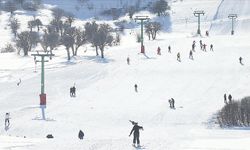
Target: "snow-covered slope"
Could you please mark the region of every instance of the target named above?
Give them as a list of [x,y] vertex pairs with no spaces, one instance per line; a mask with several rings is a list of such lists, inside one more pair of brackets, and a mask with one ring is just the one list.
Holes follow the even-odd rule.
[[[190,20],[186,25],[183,19],[183,13],[189,13],[190,6],[203,6],[207,13],[206,18],[213,18],[220,3],[216,0],[206,0],[202,1],[196,0],[173,3],[173,32],[166,34],[161,33],[156,41],[145,40],[146,56],[139,54],[140,44],[136,43],[134,35],[128,32],[123,38],[120,46],[105,49],[106,59],[102,60],[94,56],[93,48],[88,47],[86,54],[83,47],[78,56],[68,63],[63,55],[66,51],[61,47],[55,51],[56,57],[46,64],[46,90],[48,101],[46,111],[47,121],[41,120],[41,113],[39,108],[40,76],[40,68],[34,73],[33,57],[20,58],[13,54],[6,54],[0,55],[0,90],[0,118],[4,118],[5,111],[11,113],[11,127],[6,131],[2,123],[0,127],[0,149],[23,149],[40,150],[44,149],[55,150],[81,149],[98,150],[126,150],[131,149],[132,139],[128,135],[132,126],[128,121],[129,119],[137,121],[146,129],[141,132],[141,143],[149,150],[160,150],[164,149],[175,150],[248,150],[247,143],[250,138],[248,130],[237,130],[229,129],[221,130],[209,122],[213,114],[223,106],[223,93],[231,93],[236,100],[249,95],[250,75],[249,69],[250,61],[249,44],[250,35],[237,35],[232,37],[227,35],[212,35],[207,38],[193,37],[191,33],[196,31],[196,24],[189,14]],[[193,40],[201,40],[208,45],[214,44],[214,51],[203,52],[197,48],[193,60],[187,59]],[[75,98],[70,98],[69,89],[75,82],[77,89]],[[168,99],[172,97],[176,100],[176,110],[169,109]],[[76,138],[80,128],[85,132],[85,138],[82,142]],[[203,30],[210,26],[212,19],[202,24]],[[45,136],[51,132],[56,139],[46,140]],[[157,55],[156,50],[159,45],[162,50],[162,56]],[[242,55],[244,66],[240,65],[237,59]],[[176,61],[177,52],[181,53],[181,62]],[[167,53],[168,44],[172,46],[172,53]],[[134,92],[134,83],[138,84],[138,93]],[[127,55],[131,60],[131,65],[126,64]],[[15,85],[20,77],[22,81],[20,86]],[[222,31],[216,28],[212,31]]]

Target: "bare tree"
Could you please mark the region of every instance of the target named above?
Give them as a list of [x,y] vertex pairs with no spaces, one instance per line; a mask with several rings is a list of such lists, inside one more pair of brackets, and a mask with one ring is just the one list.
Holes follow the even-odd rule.
[[40,31],[40,27],[43,25],[41,20],[39,19],[35,19],[35,24],[37,28],[38,33]]
[[79,28],[77,29],[76,29],[75,44],[75,51],[73,55],[76,56],[77,56],[77,54],[79,47],[80,47],[86,43],[87,43],[87,39],[85,31]]
[[160,31],[162,27],[160,23],[158,22],[150,22],[146,24],[145,27],[145,31],[149,38],[150,41],[150,35],[154,41],[156,38],[157,33],[159,33],[159,31]]
[[47,52],[48,48],[50,48],[50,52],[52,55],[52,50],[59,45],[59,36],[58,34],[54,32],[50,33],[45,32],[45,33],[42,37],[41,41],[40,42],[45,52],[46,50]]
[[160,16],[164,14],[166,14],[164,13],[168,10],[170,10],[170,6],[169,6],[167,1],[163,0],[159,0],[155,2],[154,2],[152,7],[152,11],[153,13],[157,13],[158,16]]
[[19,47],[19,54],[21,49],[22,51],[23,49],[24,55],[25,56],[27,56],[29,51],[31,51],[32,47],[36,46],[39,40],[39,36],[37,32],[32,32],[24,31],[17,35],[16,45],[18,49]]
[[101,24],[94,39],[98,44],[98,46],[100,49],[101,53],[101,57],[104,58],[104,50],[105,46],[110,45],[111,45],[114,39],[112,35],[111,36],[112,27],[110,25],[103,23],[105,24]]
[[32,20],[30,21],[28,21],[28,27],[32,33],[34,27],[36,26],[36,21]]
[[137,9],[133,6],[130,6],[128,9],[128,14],[130,19],[132,19],[134,14],[135,14],[136,10]]
[[62,38],[62,42],[63,44],[66,48],[68,60],[72,59],[71,58],[70,51],[69,49],[74,45],[74,38],[67,34],[64,34]]
[[87,22],[84,27],[85,29],[86,36],[89,43],[90,42],[94,47],[95,45],[96,50],[96,54],[97,56],[99,55],[98,50],[98,42],[94,39],[96,38],[95,36],[98,30],[99,26],[99,25],[95,23],[97,22],[92,21],[94,22],[89,23],[91,22]]
[[65,17],[68,19],[66,20],[69,24],[71,28],[73,21],[74,23],[75,18],[74,14],[70,12],[67,12],[65,15]]
[[10,25],[13,35],[14,33],[15,39],[17,35],[17,31],[20,27],[20,24],[18,20],[16,18],[12,18],[10,21]]

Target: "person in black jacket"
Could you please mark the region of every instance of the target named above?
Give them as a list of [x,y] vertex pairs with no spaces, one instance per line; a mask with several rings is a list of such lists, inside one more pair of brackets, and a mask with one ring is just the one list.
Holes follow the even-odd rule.
[[143,131],[143,127],[142,126],[138,126],[138,123],[134,122],[132,124],[134,125],[133,128],[130,133],[129,136],[131,136],[132,132],[134,136],[133,141],[133,146],[135,146],[136,142],[138,147],[140,146],[139,134],[140,136],[139,131],[141,128]]
[[84,135],[83,131],[81,129],[78,134],[78,137],[81,141],[83,139]]

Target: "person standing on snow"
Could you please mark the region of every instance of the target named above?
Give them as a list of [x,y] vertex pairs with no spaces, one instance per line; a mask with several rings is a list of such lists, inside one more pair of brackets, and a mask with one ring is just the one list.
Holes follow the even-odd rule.
[[127,64],[130,65],[130,59],[131,58],[127,57]]
[[204,44],[203,45],[203,49],[206,53],[206,46],[208,45]]
[[213,51],[213,44],[211,44],[210,47],[210,51]]
[[157,54],[160,55],[161,55],[161,50],[159,46],[157,49]]
[[232,103],[232,95],[230,93],[228,97],[229,103]]
[[172,98],[171,97],[172,108],[175,109],[175,100]]
[[171,46],[169,44],[168,48],[168,52],[171,53]]
[[138,123],[134,122],[133,125],[134,125],[129,135],[130,137],[133,132],[133,137],[134,135],[133,140],[133,145],[134,147],[137,142],[137,147],[140,147],[140,142],[139,137],[140,135],[139,130],[143,130],[143,127],[142,126],[138,126]]
[[135,92],[138,92],[138,88],[137,90],[138,87],[136,83],[134,86],[135,90]]
[[200,40],[200,45],[201,51],[203,47],[202,40]]
[[243,65],[242,60],[244,58],[240,57],[239,56],[239,61],[241,65]]
[[224,94],[224,103],[227,104],[227,96],[228,95]]

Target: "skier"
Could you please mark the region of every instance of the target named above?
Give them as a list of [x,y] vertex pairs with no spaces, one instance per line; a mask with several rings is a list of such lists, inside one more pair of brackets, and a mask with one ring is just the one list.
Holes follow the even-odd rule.
[[193,54],[192,49],[189,54],[189,59],[192,59],[193,61]]
[[206,53],[206,46],[208,45],[204,44],[203,45],[203,49]]
[[70,97],[74,96],[73,95],[73,89],[74,88],[70,87]]
[[171,53],[171,46],[169,44],[168,48],[168,52]]
[[232,95],[230,93],[228,97],[229,103],[232,103]]
[[175,100],[172,98],[171,97],[172,108],[175,109]]
[[242,60],[244,58],[240,57],[239,56],[239,61],[241,65],[243,65]]
[[192,46],[192,51],[196,52],[195,51],[195,43],[193,43]]
[[211,44],[210,47],[210,51],[213,51],[213,44]]
[[81,141],[83,139],[84,135],[83,131],[81,129],[78,134],[78,137]]
[[180,55],[179,51],[177,54],[177,59],[180,63],[181,62]]
[[137,86],[138,87],[136,83],[134,86],[135,90],[135,92],[138,92]]
[[206,35],[208,38],[209,34],[209,31],[206,31]]
[[225,93],[224,96],[224,103],[227,104],[227,97]]
[[72,97],[75,97],[76,95],[76,89],[75,84],[72,88]]
[[170,98],[168,101],[170,106],[168,107],[172,108],[172,100]]
[[5,118],[5,128],[8,128],[10,125],[10,120],[9,122],[10,118],[10,113],[6,113]]
[[142,129],[143,131],[143,127],[142,126],[138,126],[138,123],[136,122],[134,122],[134,125],[129,135],[130,137],[133,132],[133,137],[134,135],[133,140],[133,145],[134,147],[137,142],[137,147],[140,147],[140,142],[139,137],[140,135],[139,130]]
[[19,83],[18,81],[17,85],[18,87],[21,83],[21,78],[19,78]]
[[161,50],[159,46],[157,49],[157,54],[160,55],[161,55]]
[[130,65],[130,59],[131,58],[127,57],[127,64]]
[[202,40],[200,40],[200,45],[201,51],[203,47]]

